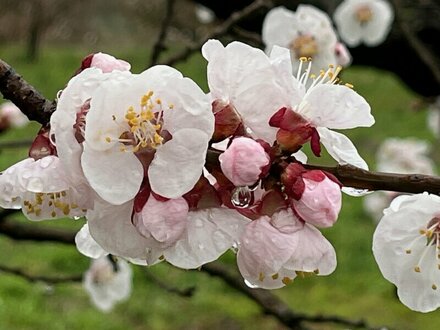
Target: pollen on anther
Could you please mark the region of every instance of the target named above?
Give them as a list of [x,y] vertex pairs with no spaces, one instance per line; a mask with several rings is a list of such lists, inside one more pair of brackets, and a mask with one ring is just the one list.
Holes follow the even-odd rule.
[[433,290],[437,290],[437,286],[434,284],[433,283],[432,288]]
[[259,274],[259,281],[262,281],[260,282],[264,281],[265,277],[265,276],[261,271]]
[[277,280],[279,278],[279,274],[277,273],[275,274],[274,274],[271,276],[273,280]]
[[287,285],[292,282],[292,278],[291,280],[289,277],[285,277],[282,279],[282,283],[286,285]]
[[421,271],[420,267],[419,266],[415,266],[417,267],[414,267],[414,271],[418,273],[422,272]]
[[405,251],[407,255],[408,254],[411,254],[412,251],[409,249]]
[[111,138],[109,137],[107,137],[105,138],[106,142],[110,143],[111,142]]
[[352,89],[353,88],[355,87],[353,85],[349,83],[348,83],[343,84],[347,87]]

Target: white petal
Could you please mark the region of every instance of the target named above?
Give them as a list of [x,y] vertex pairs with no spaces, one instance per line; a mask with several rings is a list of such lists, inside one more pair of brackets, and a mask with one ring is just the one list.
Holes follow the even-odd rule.
[[169,198],[176,198],[181,196],[193,188],[195,184],[202,174],[208,143],[210,137],[203,132],[197,129],[181,129],[174,134],[172,139],[158,149],[148,170],[148,174],[152,190],[159,195]]
[[[304,105],[300,104],[300,111],[316,126],[334,129],[346,129],[358,127],[368,127],[374,124],[374,119],[370,112],[371,112],[370,106],[363,97],[350,88],[343,85],[337,85],[321,84],[309,89],[304,100]],[[305,110],[301,110],[303,106]]]
[[336,9],[334,13],[334,20],[341,38],[346,44],[352,47],[358,46],[362,41],[363,34],[363,30],[361,24],[357,20],[355,16],[355,7],[348,1],[343,1]]
[[87,215],[89,230],[94,240],[105,250],[111,254],[127,258],[141,259],[146,260],[147,251],[150,247],[150,242],[140,234],[131,222],[131,218],[133,210],[133,202],[129,202],[125,204],[116,206],[110,204],[97,202],[94,209],[88,211]]
[[276,45],[284,47],[288,47],[292,40],[297,36],[299,27],[298,21],[295,13],[283,7],[277,7],[270,10],[266,16],[263,23],[262,30],[262,38],[268,49],[270,51],[273,45]]
[[208,209],[197,211],[189,212],[188,217],[188,225],[186,234],[173,246],[167,249],[164,253],[165,260],[178,267],[188,269],[198,268],[204,264],[215,260],[221,256],[226,250],[232,247],[247,220],[236,211],[225,209]]
[[337,262],[336,259],[336,253],[333,247],[327,239],[322,235],[320,231],[311,225],[305,224],[302,229],[294,233],[292,238],[298,241],[297,247],[289,260],[284,264],[284,268],[298,271],[311,272],[315,272],[320,275],[329,275],[335,270]]
[[364,26],[363,37],[365,44],[369,46],[376,46],[382,43],[386,38],[391,28],[394,15],[393,10],[390,4],[386,1],[376,1],[370,5],[373,12],[372,19]]
[[75,238],[75,243],[77,248],[79,252],[86,256],[90,258],[97,259],[106,256],[108,253],[104,250],[102,248],[93,238],[90,234],[87,222],[76,235]]
[[[440,294],[437,288],[440,287],[437,252],[434,245],[427,245],[427,238],[418,231],[425,228],[430,220],[436,216],[440,207],[440,198],[434,195],[418,194],[419,195],[397,197],[393,202],[390,208],[384,211],[384,215],[376,229],[373,239],[373,251],[375,258],[384,277],[398,287],[398,295],[402,302],[410,308],[417,311],[428,312],[440,307]],[[420,267],[417,272],[415,266]]]
[[143,177],[143,169],[142,165],[136,156],[130,152],[121,152],[117,146],[112,149],[100,151],[96,151],[92,149],[86,143],[81,160],[85,176],[92,187],[97,193],[101,197],[108,202],[117,205],[122,204],[134,198],[139,190]]
[[328,152],[338,163],[342,165],[347,164],[353,165],[360,168],[368,170],[368,166],[364,160],[359,155],[356,148],[352,142],[346,136],[342,134],[322,127],[318,127],[317,129],[320,136],[320,140]]

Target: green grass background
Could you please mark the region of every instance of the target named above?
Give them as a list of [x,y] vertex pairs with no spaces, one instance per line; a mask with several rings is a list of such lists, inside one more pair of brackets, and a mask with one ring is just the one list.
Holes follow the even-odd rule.
[[[118,305],[111,313],[104,314],[93,308],[80,284],[63,284],[52,287],[41,283],[31,284],[18,277],[0,273],[0,329],[284,329],[273,317],[262,315],[257,305],[218,280],[198,271],[183,271],[163,263],[148,270],[170,285],[183,288],[195,285],[197,293],[191,298],[183,298],[164,291],[145,277],[143,268],[135,267],[133,294],[128,301]],[[381,276],[371,253],[371,241],[375,226],[362,209],[362,199],[344,196],[343,208],[336,226],[323,232],[337,249],[338,268],[331,276],[297,279],[288,287],[275,291],[293,310],[310,314],[333,314],[355,319],[365,318],[372,326],[387,325],[394,329],[438,329],[440,322],[440,311],[427,314],[412,312],[397,300],[394,287]],[[357,129],[347,132],[370,165],[374,168],[375,151],[384,138],[416,136],[437,143],[425,127],[425,112],[411,110],[411,104],[418,98],[391,74],[367,68],[350,68],[343,73],[343,80],[352,83],[357,91],[370,102],[376,121],[375,127]],[[23,48],[18,45],[1,45],[0,57],[11,65],[48,98],[53,99],[78,67],[82,57],[95,50],[69,47],[48,47],[43,49],[40,60],[29,64],[24,57]],[[78,253],[74,247],[59,244],[19,242],[0,236],[0,264],[17,267],[36,274],[77,274],[87,269],[89,261]],[[148,49],[110,49],[102,50],[129,61],[133,67],[132,72],[140,72],[149,60]],[[192,78],[206,90],[206,64],[199,54],[177,67],[186,75]],[[27,156],[26,148],[0,150],[0,166],[1,170]],[[38,125],[33,123],[27,127],[7,132],[0,137],[0,141],[30,138],[38,131]],[[65,227],[79,229],[84,221],[60,220],[49,222],[28,224],[35,226]],[[221,259],[232,268],[236,269],[234,255],[230,253]],[[333,325],[321,325],[312,329],[344,329]],[[325,155],[321,163],[332,164]],[[20,217],[19,221],[27,221]]]

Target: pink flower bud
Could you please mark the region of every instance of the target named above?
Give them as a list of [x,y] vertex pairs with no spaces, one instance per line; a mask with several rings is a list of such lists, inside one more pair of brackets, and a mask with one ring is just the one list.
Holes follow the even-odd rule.
[[270,159],[268,155],[260,144],[252,139],[244,137],[240,137],[233,140],[233,141],[229,147],[219,158],[222,170],[225,176],[236,186],[246,186],[253,185],[259,178],[262,172],[262,168],[269,164]]
[[331,227],[336,222],[341,206],[341,193],[340,186],[323,174],[322,177],[318,176],[309,178],[303,177],[303,180],[305,184],[304,192],[299,200],[292,200],[293,207],[297,214],[305,221],[318,227]]
[[129,71],[131,67],[131,65],[127,62],[123,60],[117,59],[114,57],[110,55],[102,53],[97,53],[93,55],[90,65],[90,67],[95,67],[100,69],[105,73],[111,72],[115,70],[124,71]]

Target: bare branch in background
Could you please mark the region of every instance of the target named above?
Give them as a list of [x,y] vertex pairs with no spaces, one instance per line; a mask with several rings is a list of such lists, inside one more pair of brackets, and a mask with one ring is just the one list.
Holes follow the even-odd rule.
[[430,70],[432,74],[436,79],[438,84],[440,84],[440,62],[435,54],[420,40],[415,32],[411,28],[407,23],[404,17],[403,12],[403,3],[399,0],[392,0],[394,5],[396,14],[396,21],[403,35],[407,40],[411,47],[416,51],[420,58]]
[[51,115],[55,110],[56,106],[55,102],[48,100],[18,74],[13,69],[10,65],[0,59],[0,91],[4,98],[8,99],[14,103],[30,120],[36,121],[44,125],[48,123]]
[[157,64],[160,54],[166,49],[165,42],[168,30],[170,26],[173,15],[173,11],[175,3],[175,0],[167,0],[166,5],[166,13],[164,18],[162,21],[161,28],[157,39],[153,47],[150,64],[150,66]]
[[0,233],[11,238],[15,240],[47,241],[54,241],[66,244],[74,244],[74,241],[76,233],[70,231],[58,229],[50,228],[44,228],[36,225],[32,226],[15,222],[15,221],[0,219]]
[[183,289],[182,289],[172,286],[161,280],[155,276],[148,270],[145,273],[147,279],[154,284],[160,288],[170,293],[171,293],[175,294],[179,296],[188,298],[192,297],[196,289],[195,287],[190,287]]
[[33,141],[34,140],[15,140],[13,141],[4,141],[0,142],[0,150],[5,149],[21,148],[24,147],[28,148],[32,145]]
[[272,5],[271,1],[265,0],[256,0],[248,6],[242,9],[231,14],[231,16],[220,25],[210,34],[202,38],[198,41],[187,47],[180,52],[176,54],[161,63],[168,65],[173,65],[178,62],[185,60],[191,55],[195,52],[200,50],[202,46],[207,40],[220,38],[230,31],[235,25],[244,19],[258,11],[265,8],[269,8],[274,5]]
[[[289,307],[277,297],[269,291],[258,289],[250,289],[239,276],[230,272],[218,261],[202,266],[202,270],[213,276],[219,277],[227,284],[240,292],[245,294],[259,305],[265,313],[273,316],[278,319],[281,323],[292,329],[302,330],[307,328],[301,324],[302,322],[319,323],[335,323],[353,327],[374,330],[374,328],[370,327],[363,321],[355,321],[349,320],[336,316],[325,316],[321,315],[313,316],[294,313]],[[23,235],[15,235],[13,231],[4,231],[2,225],[9,222],[0,222],[0,233],[16,240],[50,241],[70,244],[74,244],[75,233],[70,231],[57,231],[46,228],[37,228],[36,226],[23,224],[13,224],[9,223],[11,229],[14,225],[19,227],[21,232],[27,234]],[[179,289],[171,288],[166,284],[166,286],[159,286],[171,292],[180,294],[184,292]],[[187,297],[193,293],[186,293]],[[151,274],[146,275],[151,279]],[[157,285],[158,280],[154,280]],[[185,290],[192,290],[190,288]]]
[[30,282],[43,282],[49,284],[71,283],[72,282],[82,282],[82,274],[70,275],[62,275],[64,276],[59,275],[55,276],[55,275],[50,276],[46,275],[41,275],[31,274],[18,268],[9,267],[4,265],[0,265],[0,274],[3,273],[18,276]]

